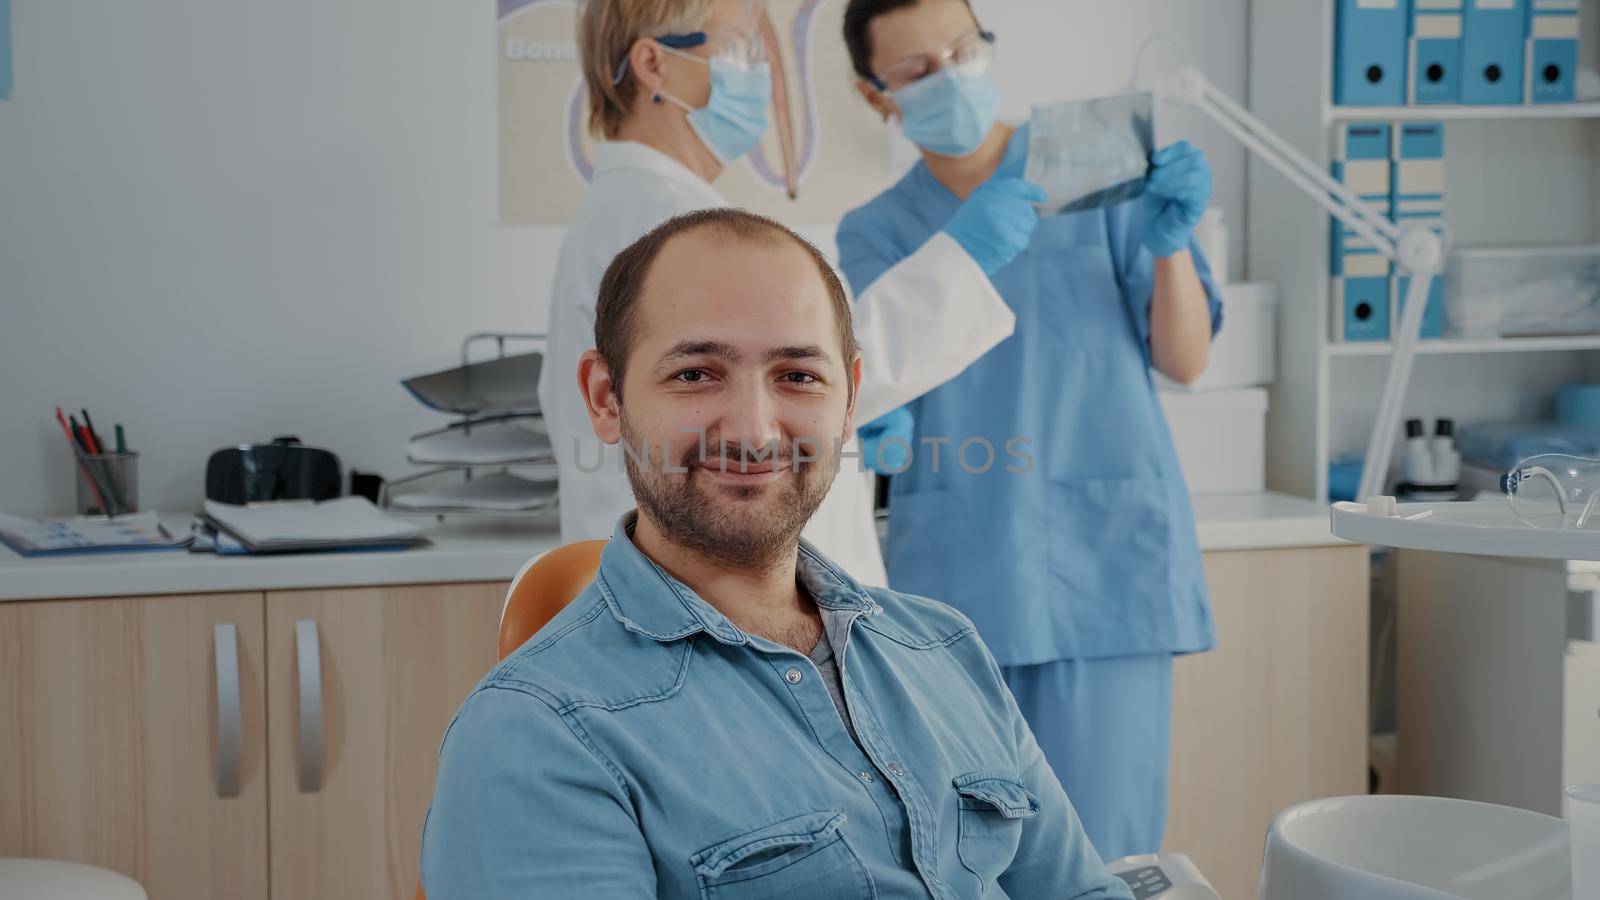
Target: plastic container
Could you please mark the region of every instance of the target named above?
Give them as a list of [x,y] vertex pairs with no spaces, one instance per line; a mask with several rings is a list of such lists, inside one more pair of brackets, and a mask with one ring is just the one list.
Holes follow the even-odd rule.
[[1335,458],[1329,462],[1328,491],[1330,501],[1354,501],[1359,491],[1359,484],[1362,474],[1364,457],[1358,454],[1347,454]]
[[1261,493],[1264,489],[1264,450],[1265,416],[1268,405],[1266,389],[1258,387],[1198,393],[1161,392],[1160,396],[1188,489],[1193,494]]
[[1446,266],[1444,295],[1447,329],[1452,336],[1478,338],[1600,333],[1600,246],[1579,246],[1478,249],[1461,249],[1452,253]]
[[1276,315],[1278,299],[1276,285],[1261,283],[1240,283],[1223,286],[1223,317],[1221,329],[1213,341],[1206,370],[1190,385],[1180,385],[1156,373],[1157,381],[1162,390],[1201,392],[1270,384],[1275,379]]
[[1457,428],[1456,447],[1463,461],[1503,473],[1522,459],[1546,453],[1561,453],[1579,456],[1600,457],[1600,427],[1568,426],[1550,422],[1468,424]]
[[1600,432],[1600,384],[1589,384],[1578,383],[1562,386],[1557,393],[1557,422],[1562,425],[1594,428]]

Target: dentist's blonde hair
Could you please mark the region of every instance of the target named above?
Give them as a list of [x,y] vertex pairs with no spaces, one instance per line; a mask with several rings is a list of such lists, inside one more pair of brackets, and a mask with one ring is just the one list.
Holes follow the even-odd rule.
[[586,0],[579,15],[577,40],[588,96],[590,130],[596,137],[614,138],[628,115],[639,89],[639,83],[630,68],[619,84],[613,82],[619,67],[638,39],[700,30],[718,0]]

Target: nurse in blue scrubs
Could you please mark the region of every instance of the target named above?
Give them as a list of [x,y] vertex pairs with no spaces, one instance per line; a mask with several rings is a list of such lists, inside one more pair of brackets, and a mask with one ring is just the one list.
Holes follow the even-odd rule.
[[1015,332],[956,377],[909,404],[915,434],[911,467],[892,479],[887,566],[893,588],[950,601],[975,622],[1098,850],[1108,859],[1158,850],[1165,827],[1173,656],[1211,648],[1212,622],[1187,492],[1152,380],[1152,369],[1185,383],[1202,373],[1221,314],[1218,291],[1191,237],[1211,192],[1211,173],[1200,151],[1183,142],[1155,152],[1144,196],[1115,206],[1033,220],[1031,206],[1012,204],[1006,217],[957,215],[973,193],[1037,195],[1023,180],[1027,131],[995,122],[1000,95],[988,72],[994,37],[981,29],[965,0],[850,0],[844,33],[864,98],[922,149],[922,158],[902,180],[844,218],[838,233],[842,267],[857,294],[942,229],[970,248],[1032,229],[1026,251],[992,270],[990,280],[1017,317]]

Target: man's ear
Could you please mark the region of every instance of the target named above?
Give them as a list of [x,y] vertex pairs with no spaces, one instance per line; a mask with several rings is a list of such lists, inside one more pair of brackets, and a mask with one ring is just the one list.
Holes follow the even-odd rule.
[[615,445],[622,438],[620,404],[609,367],[596,349],[590,349],[581,356],[577,371],[577,379],[594,432],[603,443]]
[[855,410],[862,379],[862,362],[861,355],[858,351],[854,356],[848,368],[849,386],[847,412],[843,435],[846,441],[855,431]]
[[857,78],[855,82],[855,86],[858,92],[866,101],[880,116],[886,122],[892,117],[898,118],[900,114],[898,107],[884,92],[880,91],[864,79]]

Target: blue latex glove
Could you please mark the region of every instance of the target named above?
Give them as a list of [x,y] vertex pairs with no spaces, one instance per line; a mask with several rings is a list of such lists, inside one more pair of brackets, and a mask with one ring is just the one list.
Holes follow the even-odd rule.
[[1181,141],[1159,150],[1152,155],[1144,193],[1144,212],[1143,243],[1156,257],[1168,257],[1188,248],[1194,229],[1201,219],[1212,191],[1212,173],[1202,152],[1187,141]]
[[[914,419],[908,408],[900,407],[866,424],[858,430],[864,462],[869,469],[885,474],[895,474],[909,467],[912,441],[914,433]],[[886,443],[886,439],[891,437],[904,439]]]
[[958,242],[987,274],[993,275],[1027,247],[1039,219],[1034,204],[1045,202],[1046,196],[1043,190],[1021,178],[1027,160],[1025,154],[1018,154],[1006,161],[990,178],[971,193],[945,226],[943,230]]

